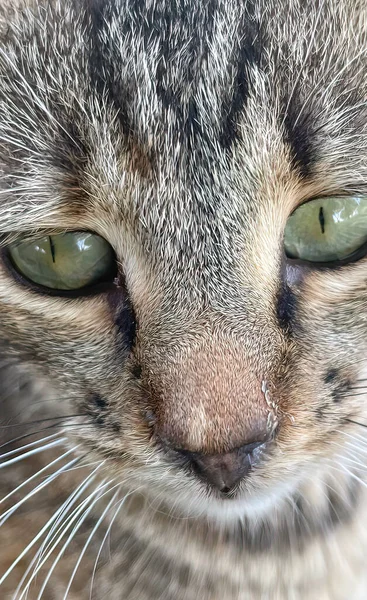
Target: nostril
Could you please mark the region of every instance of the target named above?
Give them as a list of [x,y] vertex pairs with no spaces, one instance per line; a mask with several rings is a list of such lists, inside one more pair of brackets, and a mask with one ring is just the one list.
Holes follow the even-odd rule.
[[[219,490],[222,494],[226,495],[230,494],[249,473],[257,461],[261,454],[261,449],[266,446],[264,442],[255,442],[243,446],[231,452],[213,455],[202,453],[192,452],[180,450],[179,452],[189,459],[191,467],[195,474],[202,480]],[[253,452],[259,448],[260,451]]]

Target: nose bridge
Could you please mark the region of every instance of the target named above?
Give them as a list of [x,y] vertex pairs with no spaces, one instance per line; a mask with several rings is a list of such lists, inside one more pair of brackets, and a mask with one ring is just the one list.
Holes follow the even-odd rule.
[[243,347],[232,339],[208,334],[195,341],[181,342],[174,352],[167,351],[165,357],[161,353],[159,360],[150,360],[147,385],[156,417],[156,430],[159,436],[171,446],[192,452],[215,453],[228,452],[243,445],[261,441],[266,438],[275,422],[275,416],[264,392],[264,385],[260,374],[255,371],[253,362],[249,360]]

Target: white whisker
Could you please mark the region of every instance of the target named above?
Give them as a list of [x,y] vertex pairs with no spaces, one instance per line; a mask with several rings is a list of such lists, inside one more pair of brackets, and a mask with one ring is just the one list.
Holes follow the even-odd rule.
[[18,453],[23,450],[30,448],[42,443],[43,442],[53,439],[61,434],[58,432],[56,433],[45,437],[40,440],[35,441],[25,445],[17,448],[11,451],[4,453],[0,455],[0,459],[1,461],[4,457],[11,456]]
[[58,446],[67,441],[67,438],[60,438],[56,440],[38,448],[29,451],[19,456],[13,458],[3,463],[0,463],[0,469],[11,465],[16,463],[29,457],[40,453],[51,448]]
[[[64,529],[61,534],[38,566],[35,570],[20,597],[19,600],[23,598],[25,593],[43,565],[48,559],[66,533],[70,528],[81,513],[83,513],[72,530],[49,570],[40,590],[37,600],[40,600],[50,578],[57,564],[77,532],[97,502],[106,494],[116,487],[110,488],[102,494],[99,493],[111,483],[111,481],[105,482],[104,480],[79,507],[74,517]],[[91,503],[91,499],[98,494],[96,498]],[[85,505],[89,505],[85,511]]]
[[342,430],[338,430],[338,432],[339,432],[348,437],[349,437],[354,440],[354,441],[358,439],[363,442],[367,445],[367,435],[364,436],[360,434],[355,433],[353,435],[347,432]]
[[[66,516],[75,502],[73,501],[61,515],[59,519],[55,522],[51,529],[48,533],[40,549],[40,561],[42,557],[48,550],[62,530],[62,529],[66,527],[71,520],[73,520],[74,515],[78,512],[81,507],[88,503],[89,499],[93,498],[94,492],[93,492],[78,505],[78,506],[74,508],[72,512],[67,516]],[[104,463],[101,463],[92,473],[92,474],[96,472]]]
[[41,557],[46,544],[53,532],[55,528],[71,508],[84,492],[89,485],[95,480],[97,470],[105,463],[103,462],[87,476],[69,496],[49,520],[23,552],[23,556],[27,553],[47,530],[52,524],[52,527],[45,539],[32,560],[19,583],[14,595],[13,600],[16,600],[17,596],[21,589],[29,573],[39,557]]
[[[57,516],[60,509],[54,514],[49,521],[40,531],[35,537],[32,541],[22,552],[17,558],[3,575],[0,579],[0,585],[1,585],[19,562],[23,557],[42,535],[43,533],[49,525]],[[74,461],[70,461],[71,463],[78,459],[74,459]]]
[[344,465],[340,465],[339,468],[331,466],[329,467],[334,470],[336,470],[339,474],[341,469],[350,476],[356,480],[365,487],[367,488],[367,483],[364,481],[354,473],[345,467]]
[[71,465],[76,463],[79,459],[79,456],[70,462],[63,466],[58,470],[49,476],[45,481],[40,484],[30,492],[23,498],[12,507],[0,515],[0,527],[4,524],[9,517],[21,506],[30,498],[47,486],[67,468]]
[[125,501],[128,494],[122,499],[118,502],[118,506],[112,518],[105,534],[102,540],[94,565],[91,579],[90,592],[90,600],[92,600],[92,594],[94,581],[98,563],[103,548],[107,538],[118,515]]
[[63,600],[66,600],[76,573],[78,569],[84,555],[94,535],[98,529],[104,518],[107,513],[118,495],[120,489],[118,489],[113,496],[102,513],[100,517],[93,528],[83,548],[77,561],[71,576],[66,590],[64,595]]
[[364,463],[360,461],[356,460],[356,457],[352,458],[347,455],[343,455],[337,454],[335,456],[340,459],[364,468],[365,470],[367,467],[367,465]]
[[97,464],[100,464],[100,461],[97,460],[92,462],[82,464],[71,468],[66,471],[67,472],[75,471],[78,470],[83,469],[88,467],[92,467]]
[[14,489],[4,497],[0,499],[0,504],[4,503],[9,498],[23,487],[49,469],[58,462],[66,457],[75,451],[75,450],[79,446],[75,446],[75,447],[69,450],[48,464],[26,480]]
[[332,442],[333,445],[343,449],[344,450],[345,450],[349,453],[355,450],[360,454],[366,454],[367,452],[367,448],[363,448],[360,446],[356,444],[354,444],[350,442],[345,442],[345,444],[340,444],[336,442]]

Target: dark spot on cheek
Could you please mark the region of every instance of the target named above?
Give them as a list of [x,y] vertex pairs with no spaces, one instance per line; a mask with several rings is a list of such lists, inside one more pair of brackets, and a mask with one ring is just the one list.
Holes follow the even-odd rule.
[[146,409],[146,410],[142,412],[142,416],[150,428],[154,427],[156,423],[156,418],[154,412],[150,409]]
[[107,404],[104,398],[103,398],[98,394],[93,394],[92,397],[92,402],[97,408],[101,410],[106,408]]
[[141,366],[137,364],[132,367],[131,372],[134,378],[139,379],[141,378],[142,370]]
[[334,403],[340,403],[342,400],[342,394],[338,388],[336,388],[336,389],[332,391],[331,395]]
[[325,418],[330,406],[327,402],[325,402],[321,404],[315,409],[315,414],[318,421],[323,421]]
[[324,379],[324,384],[332,388],[331,389],[330,393],[334,403],[340,403],[347,394],[352,384],[350,380],[342,377],[339,370],[336,368],[330,368],[326,373]]
[[330,384],[335,382],[335,381],[338,377],[339,373],[338,369],[334,368],[330,368],[326,373],[325,377],[324,378],[324,383],[326,384]]
[[105,399],[97,393],[94,393],[89,396],[87,403],[87,408],[86,412],[92,419],[94,424],[96,424],[100,426],[104,425],[107,413],[107,403]]
[[121,430],[121,426],[116,422],[115,422],[112,424],[112,428],[115,433],[120,433]]
[[87,403],[87,408],[86,412],[91,418],[94,424],[104,428],[112,429],[116,433],[120,433],[121,429],[120,424],[116,421],[112,419],[113,414],[110,414],[109,409],[108,403],[105,398],[96,393],[94,393],[89,396]]

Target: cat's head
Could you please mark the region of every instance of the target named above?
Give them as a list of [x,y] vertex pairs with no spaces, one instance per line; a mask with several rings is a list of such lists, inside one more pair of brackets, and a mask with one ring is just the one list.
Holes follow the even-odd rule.
[[2,250],[0,265],[0,332],[10,357],[34,376],[44,378],[75,416],[68,435],[79,442],[82,452],[106,462],[104,467],[131,490],[139,489],[175,505],[180,512],[212,514],[219,518],[265,510],[296,493],[308,478],[336,478],[353,467],[348,460],[350,420],[363,421],[365,409],[364,382],[367,375],[366,264],[365,243],[367,239],[366,60],[365,10],[355,2],[326,1],[316,11],[314,3],[262,2],[161,3],[129,2],[77,3],[67,0],[59,3],[37,2],[37,7],[3,19],[3,41],[0,51],[0,227]]

